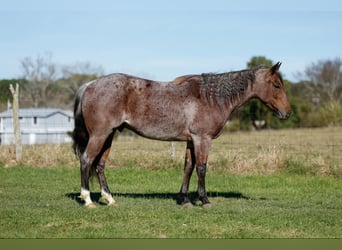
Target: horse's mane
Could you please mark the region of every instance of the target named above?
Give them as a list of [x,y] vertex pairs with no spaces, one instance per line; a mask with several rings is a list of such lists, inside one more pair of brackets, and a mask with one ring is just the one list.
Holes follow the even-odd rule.
[[225,100],[233,101],[236,98],[240,98],[241,94],[247,89],[248,85],[253,83],[255,79],[255,73],[258,69],[267,68],[263,66],[257,68],[251,69],[217,74],[213,73],[207,73],[201,74],[203,80],[202,80],[200,88],[201,94],[203,96],[210,102],[216,101],[217,103],[221,103]]
[[[267,69],[267,66],[262,65],[252,69],[248,69],[244,70],[227,72],[225,73],[203,73],[199,75],[194,74],[181,76],[173,80],[172,83],[180,85],[191,80],[190,78],[199,77],[200,81],[199,80],[201,96],[204,98],[210,103],[217,102],[215,103],[222,104],[225,100],[232,101],[235,99],[240,99],[241,96],[245,91],[249,85],[254,83],[256,72],[260,69]],[[276,72],[280,79],[282,80],[280,73]]]

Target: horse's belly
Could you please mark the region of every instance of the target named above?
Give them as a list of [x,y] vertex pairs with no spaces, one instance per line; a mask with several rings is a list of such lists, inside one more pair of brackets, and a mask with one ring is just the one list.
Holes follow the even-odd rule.
[[152,139],[169,141],[184,140],[188,140],[189,137],[187,131],[185,124],[176,124],[172,121],[166,122],[149,122],[149,119],[145,119],[144,121],[138,122],[136,121],[131,123],[128,121],[127,123],[129,128],[138,134],[144,137]]

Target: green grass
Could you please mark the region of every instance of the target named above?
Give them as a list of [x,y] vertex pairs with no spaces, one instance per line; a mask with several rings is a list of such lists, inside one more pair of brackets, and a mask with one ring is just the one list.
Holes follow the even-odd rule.
[[[196,198],[196,175],[193,176],[190,188],[192,201],[197,205],[188,209],[177,204],[176,198],[182,179],[185,144],[177,141],[175,158],[171,161],[169,155],[169,143],[138,138],[134,139],[119,138],[114,141],[112,150],[107,162],[106,173],[110,188],[119,205],[118,207],[109,207],[98,204],[96,209],[86,209],[79,201],[80,181],[78,161],[72,152],[70,145],[46,145],[24,146],[22,162],[15,162],[14,147],[0,146],[0,238],[342,238],[342,139],[341,126],[321,129],[271,130],[258,132],[226,133],[213,142],[209,156],[207,180],[207,189],[212,205],[212,209],[202,209]],[[95,178],[91,187],[95,202],[99,197],[99,187]]]
[[[287,173],[278,173],[266,175],[240,175],[214,171],[208,173],[207,184],[210,199],[213,205],[211,209],[202,209],[193,193],[192,197],[196,205],[189,209],[176,204],[176,199],[182,177],[182,165],[177,165],[168,169],[157,170],[131,167],[110,168],[107,172],[108,181],[119,207],[108,207],[97,203],[97,209],[87,209],[78,202],[79,188],[79,170],[75,167],[62,167],[40,168],[23,166],[9,167],[0,167],[0,238],[338,238],[342,237],[342,183],[340,179],[327,176],[315,176],[291,175]],[[98,199],[99,187],[95,180],[91,187],[94,192],[93,199]],[[196,190],[196,175],[191,184],[191,193]]]

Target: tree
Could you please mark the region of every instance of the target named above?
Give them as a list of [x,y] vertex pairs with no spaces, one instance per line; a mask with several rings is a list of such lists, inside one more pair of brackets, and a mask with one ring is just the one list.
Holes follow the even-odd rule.
[[62,75],[64,76],[61,78],[67,81],[61,82],[62,87],[67,91],[74,97],[76,93],[76,92],[81,85],[98,77],[102,75],[104,71],[102,67],[100,66],[95,66],[88,62],[83,62],[85,63],[77,63],[74,65],[63,66],[62,69]]
[[25,90],[28,92],[31,97],[32,101],[34,107],[47,106],[47,92],[49,85],[55,81],[56,77],[56,71],[57,67],[51,60],[52,56],[48,53],[44,56],[38,55],[35,59],[28,57],[24,58],[21,62],[23,73],[23,78],[28,81],[28,83]]
[[[24,79],[2,79],[4,80],[0,80],[0,111],[8,109],[9,105],[10,104],[11,104],[13,97],[10,90],[10,86],[11,84],[14,85],[18,82],[22,90],[25,87],[27,83]],[[21,103],[21,105],[24,103],[22,99],[20,99]]]
[[316,63],[313,63],[305,69],[305,76],[313,83],[318,86],[322,88],[322,89],[328,96],[331,101],[342,101],[342,59],[338,57],[331,60],[330,59],[326,60],[320,60]]
[[68,108],[72,107],[74,97],[79,86],[104,74],[102,66],[94,66],[88,62],[80,62],[73,65],[61,65],[57,66],[52,60],[52,55],[48,53],[43,56],[39,55],[35,58],[27,57],[22,60],[21,64],[23,71],[23,76],[27,83],[22,89],[22,100],[23,106],[38,107],[51,107]]
[[263,56],[255,56],[251,58],[249,62],[247,62],[247,67],[250,69],[257,67],[261,65],[267,66],[268,67],[272,67],[273,63],[273,61]]
[[62,73],[62,78],[57,81],[56,88],[56,92],[61,93],[61,98],[59,103],[64,102],[68,106],[73,105],[75,95],[78,89],[81,85],[97,78],[103,75],[104,69],[100,66],[95,66],[88,62],[83,63],[77,63],[73,65],[67,65],[63,66],[61,71]]

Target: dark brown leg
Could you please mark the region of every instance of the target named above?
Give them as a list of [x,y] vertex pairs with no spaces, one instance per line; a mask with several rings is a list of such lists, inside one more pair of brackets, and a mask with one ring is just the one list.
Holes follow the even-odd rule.
[[103,151],[101,158],[98,163],[96,169],[97,176],[101,189],[101,193],[102,197],[108,205],[116,205],[115,201],[112,196],[107,183],[104,172],[105,168],[105,163],[110,151],[111,146],[114,133],[112,133],[107,139],[105,143],[102,151]]
[[202,203],[203,207],[208,207],[210,206],[210,202],[207,196],[205,185],[206,168],[208,156],[209,151],[211,143],[211,139],[209,138],[195,138],[194,143],[195,148],[196,164],[196,170],[198,178],[198,192],[199,198]]
[[206,163],[205,163],[201,165],[196,167],[196,169],[198,177],[198,191],[199,199],[202,203],[203,206],[207,205],[205,204],[210,204],[209,200],[207,196],[205,185],[206,167]]
[[180,191],[179,195],[181,200],[179,202],[183,205],[191,204],[188,195],[189,184],[192,173],[195,166],[195,160],[194,147],[192,141],[188,141],[187,143],[185,156],[184,169],[184,173],[183,182]]

